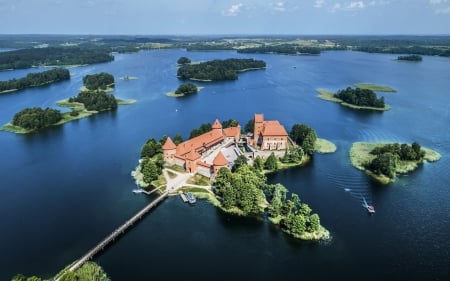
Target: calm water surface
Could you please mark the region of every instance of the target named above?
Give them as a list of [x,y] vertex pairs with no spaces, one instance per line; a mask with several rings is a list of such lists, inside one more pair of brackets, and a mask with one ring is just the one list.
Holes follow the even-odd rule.
[[[0,96],[0,124],[8,122],[17,111],[31,106],[56,107],[55,101],[77,94],[83,75],[105,71],[115,75],[117,82],[115,94],[119,97],[137,99],[138,104],[121,107],[114,113],[106,113],[26,136],[0,132],[0,226],[0,280],[8,280],[16,273],[49,277],[79,257],[130,216],[148,203],[152,199],[130,192],[135,187],[129,173],[136,165],[140,149],[147,138],[180,133],[186,138],[191,129],[203,123],[234,118],[244,124],[257,112],[264,113],[267,119],[278,119],[289,129],[295,123],[305,123],[315,128],[319,136],[335,142],[339,151],[329,155],[318,155],[306,166],[276,173],[269,177],[271,182],[280,182],[296,193],[320,215],[322,224],[331,231],[333,238],[330,242],[312,243],[293,240],[265,221],[224,216],[206,202],[198,202],[193,208],[183,204],[178,197],[169,198],[118,241],[95,259],[108,273],[113,280],[172,280],[180,278],[202,280],[234,280],[280,280],[290,278],[300,279],[379,280],[389,277],[393,280],[448,280],[450,257],[450,174],[448,168],[450,164],[450,59],[426,56],[422,63],[403,63],[394,61],[395,56],[349,52],[326,52],[319,56],[288,56],[239,54],[232,52],[187,52],[183,50],[159,50],[116,55],[114,62],[70,69],[73,79],[53,85]],[[409,142],[416,141],[441,153],[443,157],[438,163],[428,164],[388,186],[380,186],[349,164],[348,151],[354,141],[388,141]],[[267,61],[268,69],[241,74],[238,81],[202,84],[205,88],[195,96],[179,99],[166,97],[164,93],[174,90],[180,83],[176,77],[176,60],[182,55],[195,61],[234,57],[251,57]],[[314,90],[320,87],[337,90],[360,82],[371,82],[393,86],[398,92],[382,94],[392,110],[382,113],[355,111],[318,99]],[[41,69],[0,72],[0,80],[18,78]],[[376,206],[377,213],[370,217],[360,204],[361,194]],[[138,80],[124,81],[117,79],[124,75],[137,76]]]

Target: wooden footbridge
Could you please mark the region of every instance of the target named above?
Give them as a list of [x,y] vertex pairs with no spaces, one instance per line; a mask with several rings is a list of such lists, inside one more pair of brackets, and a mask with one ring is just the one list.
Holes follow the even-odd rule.
[[165,199],[166,199],[169,194],[167,190],[154,200],[115,230],[84,255],[68,269],[73,272],[79,268],[87,261],[91,259],[98,253],[103,250],[106,246],[113,242],[118,236],[122,234],[135,223],[159,203]]

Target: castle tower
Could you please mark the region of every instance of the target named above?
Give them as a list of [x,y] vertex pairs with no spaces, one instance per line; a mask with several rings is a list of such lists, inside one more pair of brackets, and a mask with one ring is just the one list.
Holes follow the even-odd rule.
[[254,117],[254,133],[253,137],[254,145],[258,145],[261,132],[263,130],[264,122],[264,115],[262,114],[255,114]]
[[166,162],[170,162],[173,160],[174,156],[176,153],[176,147],[177,147],[173,142],[169,136],[166,141],[162,147],[164,158],[164,159]]
[[219,151],[219,152],[214,159],[213,162],[214,176],[216,176],[220,168],[224,167],[228,164],[228,160],[225,157],[221,151]]
[[222,126],[219,120],[217,119],[216,119],[212,126],[212,130],[214,131],[215,130],[222,130]]

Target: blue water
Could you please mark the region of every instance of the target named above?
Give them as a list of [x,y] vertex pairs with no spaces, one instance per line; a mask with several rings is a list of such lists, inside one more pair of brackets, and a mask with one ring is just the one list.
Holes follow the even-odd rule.
[[[317,279],[362,280],[448,280],[450,256],[450,174],[448,168],[450,164],[450,59],[426,56],[421,63],[405,63],[394,61],[395,56],[354,52],[326,52],[318,56],[290,56],[238,54],[234,52],[187,52],[183,50],[157,50],[128,54],[117,54],[113,62],[70,69],[72,80],[48,86],[0,96],[0,124],[8,122],[17,111],[31,106],[54,107],[57,100],[76,95],[84,75],[106,71],[117,77],[115,96],[139,100],[135,105],[122,106],[114,113],[105,113],[26,136],[0,132],[0,226],[0,280],[8,280],[16,273],[49,277],[80,256],[152,199],[131,192],[135,186],[129,174],[137,164],[140,148],[147,138],[180,133],[186,138],[191,129],[203,123],[234,118],[244,124],[256,113],[264,113],[267,119],[278,119],[289,129],[294,123],[304,123],[314,128],[320,137],[333,141],[339,149],[332,155],[318,155],[306,166],[276,173],[269,177],[271,182],[281,182],[320,215],[322,224],[330,230],[333,237],[331,241],[317,244],[293,240],[265,221],[227,217],[206,202],[198,202],[193,208],[183,204],[178,197],[169,198],[118,241],[95,259],[114,280],[169,280],[191,277],[197,280],[249,280]],[[419,142],[424,146],[438,151],[443,157],[439,162],[425,165],[407,176],[402,176],[388,186],[381,186],[350,165],[347,152],[354,141],[378,141]],[[181,99],[168,98],[165,93],[174,90],[181,83],[176,77],[176,60],[185,55],[195,61],[234,57],[249,57],[266,60],[267,70],[242,73],[237,81],[200,84],[205,88],[196,95]],[[386,103],[393,107],[385,113],[356,111],[317,98],[315,88],[340,89],[361,81],[388,85],[396,89],[397,93],[384,93]],[[0,80],[22,77],[31,71],[43,71],[37,69],[0,72]],[[377,213],[370,217],[361,205],[361,196],[375,206]],[[123,81],[117,78],[125,75],[136,76],[138,80]]]

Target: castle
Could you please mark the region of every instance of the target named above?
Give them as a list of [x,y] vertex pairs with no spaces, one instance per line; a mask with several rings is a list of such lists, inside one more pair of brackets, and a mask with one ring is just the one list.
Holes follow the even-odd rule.
[[[220,122],[216,119],[212,126],[212,130],[208,132],[176,145],[169,136],[162,148],[165,162],[171,165],[175,164],[182,167],[189,173],[198,173],[207,177],[215,176],[220,168],[225,167],[231,168],[234,162],[238,156],[243,154],[237,146],[240,138],[241,129],[239,125],[236,127],[223,128]],[[277,121],[264,121],[264,114],[255,114],[254,119],[254,132],[252,137],[248,137],[247,141],[249,145],[257,146],[262,150],[284,150],[287,148],[288,134],[282,125]]]

